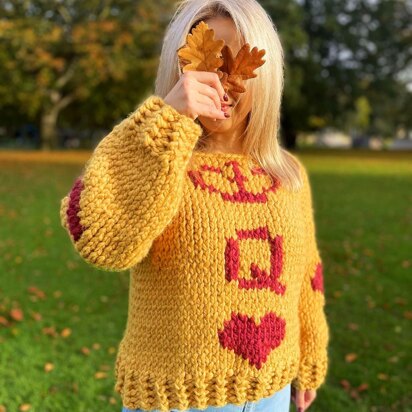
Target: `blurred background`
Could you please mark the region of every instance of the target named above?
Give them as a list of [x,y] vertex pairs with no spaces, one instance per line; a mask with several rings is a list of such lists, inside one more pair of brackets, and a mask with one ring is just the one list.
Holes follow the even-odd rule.
[[[121,400],[113,390],[115,354],[126,323],[128,291],[128,272],[112,273],[91,269],[75,252],[59,221],[60,199],[66,195],[97,143],[145,97],[152,93],[164,31],[175,10],[176,1],[76,0],[1,0],[0,11],[0,412],[31,411],[120,411]],[[260,0],[277,27],[285,50],[286,73],[281,128],[282,145],[300,158],[307,167],[312,185],[318,241],[325,268],[326,310],[331,330],[330,369],[325,383],[310,411],[412,411],[410,380],[412,369],[412,295],[412,2],[408,0]]]

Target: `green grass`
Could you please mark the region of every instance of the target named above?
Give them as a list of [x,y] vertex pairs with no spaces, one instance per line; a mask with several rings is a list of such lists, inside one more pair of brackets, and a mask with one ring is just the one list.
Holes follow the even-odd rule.
[[[0,327],[0,404],[14,412],[23,404],[31,404],[30,411],[42,412],[81,411],[93,412],[120,411],[121,401],[113,389],[115,353],[126,323],[128,291],[128,274],[99,271],[88,266],[74,251],[67,235],[60,226],[58,212],[60,201],[82,169],[84,162],[33,162],[29,157],[24,161],[1,159],[0,170],[0,316],[6,316],[13,307],[21,308],[25,318]],[[327,382],[320,390],[311,411],[383,411],[412,411],[412,397],[409,384],[412,371],[410,343],[412,339],[411,325],[412,247],[412,153],[374,153],[362,151],[321,151],[295,152],[308,168],[313,190],[319,249],[323,258],[328,318],[331,332],[330,365]],[[343,389],[342,380],[347,380],[352,388],[367,383],[368,389],[358,392]],[[45,292],[45,297],[37,297],[27,289],[33,285]],[[44,328],[55,327],[56,336],[45,335]],[[354,352],[357,356],[353,362],[347,362],[344,356]],[[43,366],[48,363],[55,365],[52,371],[46,373]],[[70,328],[71,334],[66,337],[60,336],[63,328]],[[106,377],[96,380],[95,373],[106,372]],[[33,313],[41,313],[41,320],[33,319]],[[90,349],[89,356],[82,353],[83,346]]]

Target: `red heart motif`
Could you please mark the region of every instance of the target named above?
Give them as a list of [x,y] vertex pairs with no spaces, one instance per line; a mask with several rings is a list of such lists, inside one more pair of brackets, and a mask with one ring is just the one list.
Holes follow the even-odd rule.
[[260,324],[256,324],[253,316],[251,317],[238,313],[233,312],[230,320],[225,320],[223,329],[218,331],[219,341],[224,348],[232,349],[237,354],[248,360],[250,364],[255,366],[259,370],[265,362],[270,352],[281,344],[285,336],[286,321],[272,312],[266,313],[260,320]]

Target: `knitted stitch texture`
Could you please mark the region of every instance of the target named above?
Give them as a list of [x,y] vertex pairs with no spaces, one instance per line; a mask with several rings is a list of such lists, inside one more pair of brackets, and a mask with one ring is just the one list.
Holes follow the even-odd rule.
[[297,191],[288,190],[269,176],[249,155],[201,152],[193,149],[203,130],[193,119],[181,114],[157,95],[152,95],[101,140],[68,194],[61,200],[60,217],[76,251],[92,266],[107,271],[131,270],[127,325],[118,349],[114,370],[116,378],[114,389],[120,393],[124,405],[129,409],[161,410],[199,408],[242,403],[268,397],[289,383],[300,389],[316,389],[325,381],[328,362],[327,350],[329,334],[324,308],[325,302],[321,256],[317,246],[311,192],[307,173],[301,162],[294,156],[304,180],[304,187]]

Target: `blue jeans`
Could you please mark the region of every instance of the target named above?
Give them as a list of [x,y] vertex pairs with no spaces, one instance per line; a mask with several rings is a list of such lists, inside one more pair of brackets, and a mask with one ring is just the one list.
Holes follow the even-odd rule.
[[[205,409],[195,409],[197,408],[188,409],[184,412],[289,412],[289,408],[291,399],[291,384],[289,383],[283,388],[273,394],[270,397],[262,398],[256,401],[247,401],[241,405],[229,404],[220,407],[210,406]],[[144,412],[144,409],[129,409],[123,406],[122,411],[120,412]],[[178,412],[178,409],[172,409],[171,412]],[[154,410],[151,412],[159,412],[159,410]]]

